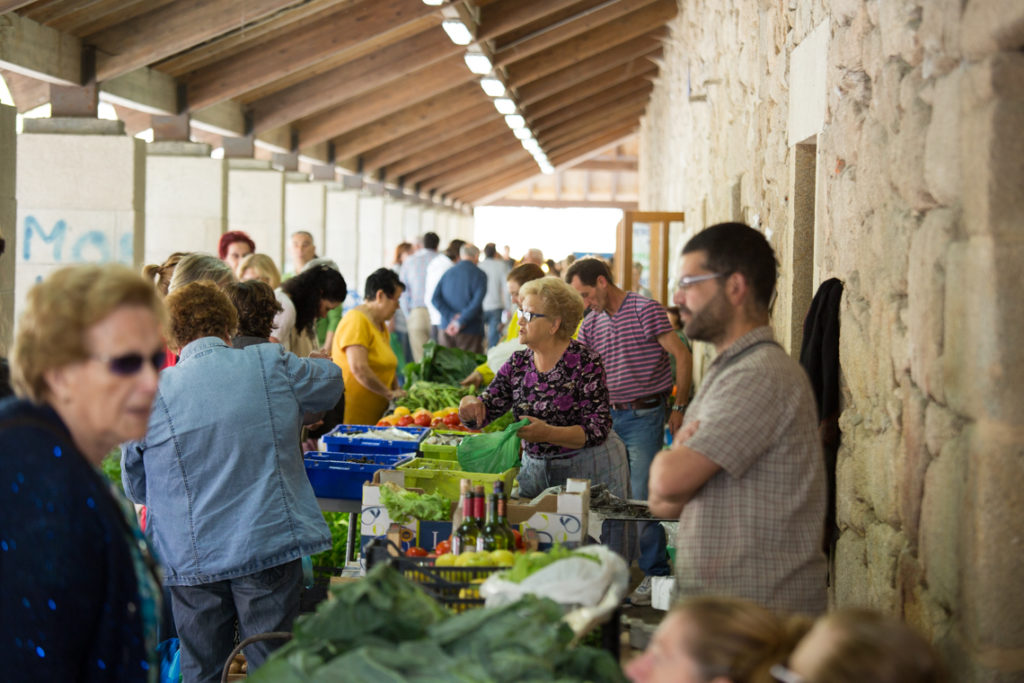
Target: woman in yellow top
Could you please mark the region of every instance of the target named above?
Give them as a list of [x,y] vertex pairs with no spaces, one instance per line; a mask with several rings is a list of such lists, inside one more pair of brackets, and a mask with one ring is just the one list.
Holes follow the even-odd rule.
[[387,322],[392,318],[399,306],[399,298],[405,288],[394,272],[386,268],[379,268],[367,278],[364,294],[364,302],[347,313],[338,326],[332,345],[332,360],[342,368],[345,387],[344,424],[375,424],[385,412],[391,399],[402,396],[406,393],[397,388],[396,375],[398,360],[391,348]]

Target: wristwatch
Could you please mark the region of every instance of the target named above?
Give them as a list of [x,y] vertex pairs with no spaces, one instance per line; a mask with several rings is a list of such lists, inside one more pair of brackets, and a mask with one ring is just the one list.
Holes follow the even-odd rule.
[[674,404],[671,406],[671,410],[676,412],[683,413],[686,411],[688,404]]

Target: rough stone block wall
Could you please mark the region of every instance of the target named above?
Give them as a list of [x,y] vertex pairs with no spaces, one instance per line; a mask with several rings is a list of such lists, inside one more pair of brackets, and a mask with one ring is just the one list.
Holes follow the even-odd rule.
[[[902,616],[933,640],[946,657],[956,681],[1024,681],[1024,407],[1020,387],[1024,385],[1024,278],[1024,14],[1020,0],[804,0],[781,4],[764,0],[682,0],[641,134],[641,207],[687,211],[687,232],[721,220],[757,218],[786,264],[792,184],[786,133],[788,55],[818,24],[828,23],[828,99],[824,125],[817,141],[816,282],[836,276],[846,283],[841,312],[841,362],[843,370],[842,446],[838,465],[838,517],[842,532],[837,547],[833,604],[871,606]],[[781,339],[788,321],[775,319]]]

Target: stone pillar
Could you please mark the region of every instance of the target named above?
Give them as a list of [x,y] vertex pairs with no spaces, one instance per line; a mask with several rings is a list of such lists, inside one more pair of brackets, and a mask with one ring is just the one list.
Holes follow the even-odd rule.
[[13,337],[15,306],[15,261],[17,249],[16,213],[17,207],[15,198],[16,180],[16,108],[0,104],[0,235],[6,242],[4,253],[0,258],[0,356],[6,356],[10,350]]
[[211,146],[207,144],[181,141],[152,142],[147,146],[146,173],[146,238],[145,263],[160,264],[172,253],[178,251],[194,251],[216,254],[220,235],[226,231],[228,204],[228,177],[226,160],[210,158]]
[[25,119],[24,130],[18,141],[17,158],[18,241],[16,283],[16,313],[20,312],[27,290],[35,283],[62,266],[85,262],[119,262],[141,269],[145,245],[145,142],[125,135],[123,122],[81,118]]
[[408,203],[403,214],[403,239],[415,245],[419,237],[425,232],[422,228],[422,220],[423,206],[414,199],[411,203]]
[[384,238],[383,242],[384,258],[382,265],[391,266],[394,258],[395,249],[404,239],[404,228],[403,219],[407,204],[404,199],[389,197],[385,200],[384,213]]
[[326,193],[325,204],[325,231],[323,255],[336,261],[346,281],[350,293],[345,302],[346,309],[350,307],[348,303],[356,299],[355,295],[361,291],[362,287],[357,281],[357,271],[359,240],[358,224],[359,220],[359,191],[355,189],[346,189],[341,183],[330,187]]
[[360,293],[367,278],[373,271],[388,263],[384,258],[385,245],[384,238],[384,209],[385,199],[383,195],[364,194],[359,199],[358,230],[359,234],[358,257],[355,286]]
[[290,236],[297,231],[305,231],[311,234],[319,256],[327,257],[325,245],[326,200],[328,184],[323,182],[311,182],[306,174],[295,172],[287,172],[285,179],[285,231],[284,268],[291,272]]
[[229,158],[228,163],[228,230],[240,230],[246,232],[256,244],[257,252],[267,254],[278,264],[283,263],[284,247],[284,173],[272,168],[271,162],[244,158]]

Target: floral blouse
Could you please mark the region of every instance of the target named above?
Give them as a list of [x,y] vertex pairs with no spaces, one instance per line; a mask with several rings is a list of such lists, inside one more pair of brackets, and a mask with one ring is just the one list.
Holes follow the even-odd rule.
[[[539,372],[534,363],[534,351],[527,349],[515,352],[499,370],[485,392],[480,397],[487,411],[486,421],[490,422],[512,409],[516,421],[525,416],[535,417],[555,426],[583,426],[586,438],[585,447],[600,445],[605,441],[612,425],[605,371],[600,355],[575,340],[570,340],[570,344],[553,369],[548,372]],[[547,457],[569,453],[573,450],[552,444],[523,441],[524,451],[535,457]]]

